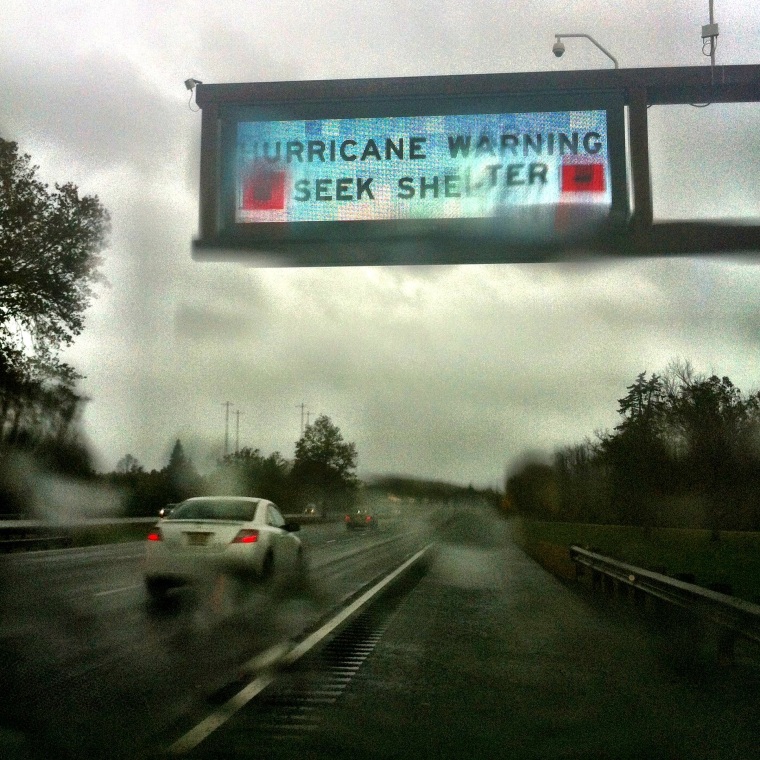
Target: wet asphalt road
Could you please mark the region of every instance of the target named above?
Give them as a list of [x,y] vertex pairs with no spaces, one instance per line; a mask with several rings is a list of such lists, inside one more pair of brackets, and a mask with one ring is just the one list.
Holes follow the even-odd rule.
[[[310,758],[317,760],[444,758],[562,758],[582,760],[631,760],[760,757],[760,669],[756,650],[744,649],[731,669],[716,666],[709,633],[692,624],[632,614],[632,610],[555,580],[512,543],[509,523],[462,519],[449,526],[426,576],[391,610],[380,639],[333,703],[312,713],[307,727],[283,736],[264,731],[264,708],[253,702],[190,754],[197,758]],[[296,683],[309,681],[308,662],[297,672],[285,676]],[[315,660],[311,665],[316,671],[324,665]]]
[[165,610],[150,607],[141,582],[142,545],[138,543],[0,557],[0,676],[0,755],[6,760],[17,758],[86,758],[90,760],[140,758],[151,752],[159,735],[177,719],[204,712],[208,695],[237,676],[239,666],[258,651],[296,634],[346,596],[402,560],[428,533],[425,523],[401,525],[387,520],[377,532],[348,532],[340,523],[305,527],[301,532],[312,568],[312,582],[295,592],[275,586],[246,588],[243,596],[227,579],[211,578],[199,589],[180,593]]

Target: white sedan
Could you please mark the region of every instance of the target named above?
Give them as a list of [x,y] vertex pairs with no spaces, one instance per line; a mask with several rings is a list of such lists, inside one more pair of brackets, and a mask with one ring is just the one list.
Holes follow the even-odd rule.
[[273,503],[264,499],[244,497],[198,497],[189,499],[175,506],[148,534],[144,567],[146,590],[152,599],[162,600],[170,588],[187,584],[210,572],[268,578],[276,572],[299,573],[303,572],[303,549],[300,539],[292,533],[300,529],[297,523],[288,523]]

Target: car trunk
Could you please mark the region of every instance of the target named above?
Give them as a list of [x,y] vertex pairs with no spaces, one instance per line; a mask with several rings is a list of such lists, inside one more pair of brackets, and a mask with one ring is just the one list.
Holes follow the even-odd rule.
[[162,522],[161,529],[165,548],[178,553],[187,552],[195,552],[212,553],[216,551],[222,551],[229,545],[245,523],[238,521],[220,521],[170,520]]

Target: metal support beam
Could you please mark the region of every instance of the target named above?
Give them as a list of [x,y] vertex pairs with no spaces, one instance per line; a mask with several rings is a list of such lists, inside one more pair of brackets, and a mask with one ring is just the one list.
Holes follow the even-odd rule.
[[199,227],[201,237],[214,237],[219,231],[219,214],[218,199],[220,194],[219,139],[220,126],[218,108],[217,103],[209,103],[203,106],[201,132],[200,196]]
[[[629,107],[629,142],[634,210],[629,227],[622,218],[615,229],[582,242],[584,252],[623,255],[672,255],[729,252],[743,253],[760,251],[760,224],[755,220],[686,220],[654,223],[648,132],[647,106],[679,104],[760,102],[760,65],[643,68],[452,76],[196,85],[196,102],[202,110],[200,214],[200,238],[193,246],[198,258],[227,258],[236,250],[247,262],[258,240],[245,224],[234,225],[229,208],[231,191],[222,199],[222,120],[227,124],[242,107],[278,113],[300,104],[309,111],[317,103],[331,114],[333,103],[339,111],[349,105],[365,114],[389,108],[388,104],[420,98],[428,102],[444,103],[463,98],[476,110],[477,103],[536,97],[565,102],[577,97],[614,97]],[[359,246],[353,236],[356,228],[342,228],[341,236],[331,228],[332,238],[290,239],[285,225],[263,242],[264,256],[256,260],[258,266],[367,265],[409,263],[408,250],[413,248],[415,264],[461,264],[461,247],[446,233],[408,241],[404,235],[365,239]],[[468,254],[467,263],[494,263],[554,260],[575,250],[576,242],[503,240],[495,237],[481,240]],[[625,189],[614,191],[615,197],[625,197]]]
[[647,104],[647,92],[645,87],[636,87],[629,90],[629,134],[634,208],[633,217],[634,245],[639,250],[647,250],[649,246],[649,239],[653,218],[653,204],[649,155]]
[[427,98],[456,96],[467,93],[470,98],[497,94],[522,95],[526,94],[601,91],[622,91],[631,92],[637,88],[645,88],[650,105],[714,102],[760,102],[760,64],[746,65],[707,66],[630,68],[476,75],[457,75],[396,78],[213,84],[199,84],[196,89],[196,104],[204,110],[215,104],[254,104],[259,105],[298,101],[312,101],[415,97]]

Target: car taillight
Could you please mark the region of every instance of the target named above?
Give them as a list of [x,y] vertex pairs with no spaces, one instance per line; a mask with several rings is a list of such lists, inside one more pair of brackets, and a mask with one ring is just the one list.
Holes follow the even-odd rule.
[[147,535],[147,541],[162,541],[162,534],[160,528],[156,528]]
[[242,530],[237,533],[232,542],[233,543],[243,543],[247,544],[256,542],[258,538],[259,532],[258,530]]
[[345,522],[351,522],[351,516],[347,514],[345,517]]
[[371,516],[367,515],[364,521],[368,523],[371,522]]

